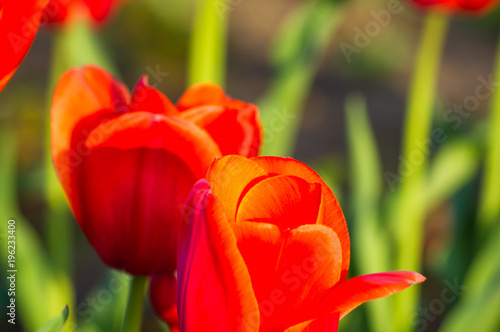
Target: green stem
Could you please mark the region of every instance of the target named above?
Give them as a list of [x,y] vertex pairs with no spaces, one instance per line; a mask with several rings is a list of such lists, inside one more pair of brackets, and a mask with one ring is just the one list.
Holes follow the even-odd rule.
[[190,85],[202,82],[212,82],[224,87],[225,76],[226,56],[227,13],[232,9],[229,4],[224,1],[216,0],[197,0],[197,10],[194,19],[193,29],[190,48],[188,82]]
[[122,331],[125,332],[135,332],[140,331],[141,326],[142,322],[143,308],[144,296],[146,291],[147,283],[147,277],[143,276],[136,276],[131,279],[129,295],[126,312],[124,323]]
[[[482,183],[482,189],[479,202],[478,217],[477,217],[480,229],[480,239],[483,239],[490,230],[495,222],[496,218],[500,216],[500,125],[500,92],[495,89],[491,103],[491,117],[489,123],[489,140],[487,144],[485,167]],[[496,55],[496,60],[494,77],[494,81],[497,82],[500,80],[500,38]]]
[[[406,174],[399,174],[402,182],[401,194],[397,207],[395,222],[397,247],[397,256],[396,269],[419,271],[421,267],[421,260],[423,237],[423,230],[427,207],[425,201],[425,176],[429,152],[429,142],[438,73],[448,25],[448,17],[436,12],[431,12],[426,16],[425,24],[418,51],[409,93],[404,132],[403,151],[401,163]],[[418,287],[413,287],[403,293],[395,296],[396,306],[396,331],[408,330],[412,314],[419,299]]]

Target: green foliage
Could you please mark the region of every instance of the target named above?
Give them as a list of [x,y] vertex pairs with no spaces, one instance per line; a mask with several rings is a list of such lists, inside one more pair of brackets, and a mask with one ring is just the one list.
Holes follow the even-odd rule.
[[497,220],[495,230],[489,234],[488,239],[477,254],[474,259],[464,282],[465,288],[458,304],[454,309],[447,317],[440,330],[442,332],[463,332],[473,330],[489,332],[496,331],[500,320],[498,316],[498,309],[500,306],[500,262],[498,259],[498,252],[500,252],[500,220]]
[[[282,25],[276,35],[272,50],[271,63],[275,72],[275,77],[266,93],[258,103],[261,113],[262,121],[266,135],[262,155],[289,156],[293,154],[306,99],[310,91],[316,73],[323,55],[333,34],[341,21],[343,12],[342,5],[337,2],[329,0],[314,0],[303,3]],[[278,125],[274,124],[278,117],[275,112],[286,114],[286,120]]]
[[[480,226],[480,236],[485,236],[492,228],[496,220],[500,215],[500,175],[499,171],[500,167],[500,94],[498,90],[493,95],[491,103],[491,110],[489,128],[488,135],[489,133],[485,162],[485,167],[482,185],[482,191],[480,195],[480,202],[478,210],[478,222]],[[495,83],[500,79],[500,38],[497,53],[497,61],[495,70]]]
[[[346,104],[346,115],[351,174],[350,179],[351,187],[351,209],[353,218],[352,222],[354,239],[353,257],[359,274],[366,274],[387,271],[389,267],[389,246],[387,246],[388,236],[379,223],[379,208],[382,190],[381,168],[378,150],[367,112],[364,98],[358,94],[348,97]],[[384,318],[391,314],[390,300],[384,299],[367,304],[369,318],[373,331],[382,332],[390,331],[392,327],[391,322]]]
[[57,332],[61,331],[64,325],[68,318],[69,313],[69,309],[67,305],[61,313],[57,316],[53,318],[36,331],[39,332]]
[[428,178],[426,188],[426,203],[429,210],[441,204],[451,197],[453,194],[476,175],[479,167],[480,147],[477,141],[472,137],[464,137],[447,142],[439,149],[434,158],[429,168]]
[[[16,301],[19,315],[23,325],[28,330],[35,330],[46,322],[47,317],[51,317],[60,312],[60,308],[66,304],[72,302],[72,292],[69,286],[71,282],[65,277],[55,275],[53,267],[47,257],[36,232],[18,211],[15,199],[14,181],[16,177],[15,147],[14,134],[7,124],[2,124],[0,131],[0,142],[2,154],[0,165],[0,217],[2,221],[15,220],[16,254]],[[0,230],[1,238],[6,239],[7,226],[3,222]],[[2,274],[7,270],[6,266],[7,260],[2,253]],[[4,249],[3,253],[8,252]]]

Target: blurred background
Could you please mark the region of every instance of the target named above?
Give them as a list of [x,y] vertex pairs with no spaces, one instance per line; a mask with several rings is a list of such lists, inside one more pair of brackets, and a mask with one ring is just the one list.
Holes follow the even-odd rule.
[[[289,155],[310,165],[329,183],[343,208],[351,234],[353,258],[350,276],[383,271],[397,265],[391,235],[373,239],[385,247],[373,259],[359,248],[370,250],[370,238],[393,233],[391,219],[401,185],[402,145],[407,97],[424,20],[425,12],[404,0],[396,1],[402,9],[381,24],[377,19],[392,1],[372,0],[327,1],[263,0],[231,0],[227,8],[229,14],[226,92],[235,98],[258,104],[262,110],[266,139],[264,153]],[[479,99],[473,110],[451,120],[453,106],[467,104],[467,97],[476,95],[478,87],[491,81],[500,26],[500,9],[482,18],[452,16],[439,71],[432,125],[445,139],[432,143],[424,195],[429,199],[423,222],[423,244],[418,253],[422,258],[420,272],[428,278],[418,289],[411,316],[398,317],[407,331],[462,331],[474,326],[478,331],[500,331],[500,267],[498,253],[484,247],[488,239],[477,240],[476,216],[480,197],[485,152],[488,145],[490,98]],[[150,83],[175,102],[186,88],[189,44],[196,1],[129,0],[96,32],[98,42],[115,68],[115,74],[131,89],[143,74],[150,75]],[[42,27],[29,53],[10,83],[0,95],[0,121],[14,132],[14,139],[1,148],[14,148],[16,196],[10,198],[33,229],[41,250],[49,250],[45,224],[47,202],[44,187],[45,120],[50,103],[50,66],[57,27]],[[74,248],[70,280],[74,284],[75,324],[71,331],[113,331],[121,319],[118,312],[125,294],[113,294],[109,300],[97,297],[115,276],[104,265],[73,221],[68,234]],[[382,300],[360,307],[340,322],[340,331],[404,331],[392,326],[397,302]],[[147,307],[143,324],[143,331],[165,331],[165,327]],[[364,237],[362,229],[369,218],[374,218],[375,233]],[[265,121],[274,116],[282,121],[282,126],[272,127]],[[19,330],[31,331],[21,312]],[[0,301],[2,308],[9,300],[2,291]],[[366,30],[375,27],[377,21],[379,29],[368,35]],[[295,86],[285,87],[283,81],[296,82]],[[18,237],[18,247],[29,241]],[[2,318],[0,330],[9,328]],[[47,253],[47,267],[50,271],[50,257]],[[355,42],[364,39],[363,46]],[[384,312],[390,316],[379,317]]]

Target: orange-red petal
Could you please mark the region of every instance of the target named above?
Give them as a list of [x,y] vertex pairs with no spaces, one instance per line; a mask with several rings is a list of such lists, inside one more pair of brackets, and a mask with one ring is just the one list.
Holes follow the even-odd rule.
[[252,285],[248,271],[241,255],[238,250],[235,236],[222,208],[215,197],[209,193],[209,184],[204,180],[200,180],[195,186],[187,200],[184,218],[179,234],[178,257],[178,307],[180,322],[180,329],[185,332],[212,331],[258,331],[259,322],[258,305],[252,289]]
[[236,155],[231,155],[216,160],[212,163],[207,172],[206,177],[210,184],[212,193],[216,196],[223,208],[230,221],[236,221],[236,211],[241,197],[246,187],[250,185],[254,181],[265,177],[269,174],[252,160]]
[[283,240],[282,233],[279,228],[275,225],[267,223],[253,222],[240,222],[236,223],[232,222],[231,225],[235,234],[240,252],[250,273],[255,294],[258,299],[263,299],[269,295],[275,284],[273,278],[276,268]]
[[[221,154],[217,146],[204,131],[192,124],[179,118],[143,112],[131,112],[123,115],[100,125],[91,132],[85,144],[89,152],[75,174],[75,179],[65,192],[75,191],[75,195],[70,196],[75,214],[82,228],[101,257],[108,265],[125,270],[132,274],[146,274],[172,272],[175,268],[177,234],[185,199],[192,185],[203,175],[213,159]],[[121,232],[121,237],[114,233]]]
[[402,271],[396,271],[358,276],[348,280],[331,289],[327,296],[323,299],[316,310],[317,317],[321,317],[332,312],[338,312],[341,318],[360,305],[366,302],[388,296],[399,292],[416,283],[422,283],[426,278],[416,272]]
[[101,22],[108,18],[115,10],[116,12],[117,7],[127,0],[82,0],[88,6],[91,15],[95,22]]
[[55,89],[51,110],[51,155],[58,177],[70,200],[74,200],[74,196],[79,194],[74,190],[71,178],[77,168],[88,153],[85,143],[88,136],[93,129],[101,123],[114,118],[128,111],[129,92],[126,88],[109,74],[100,68],[89,66],[82,68],[69,70],[61,77]]
[[270,174],[290,175],[299,177],[310,183],[320,183],[322,187],[322,201],[317,222],[332,228],[337,234],[341,242],[343,259],[342,268],[342,275],[341,280],[346,280],[350,262],[350,240],[346,222],[339,203],[331,190],[316,172],[306,165],[298,161],[291,158],[271,157],[258,157],[252,159]]
[[62,183],[71,203],[76,218],[90,241],[105,263],[114,268],[121,269],[135,275],[147,275],[174,272],[176,265],[176,241],[184,200],[192,186],[203,175],[213,159],[221,154],[217,146],[204,131],[194,125],[179,118],[144,112],[127,113],[103,123],[92,130],[84,143],[81,158],[68,172],[69,181]]
[[241,155],[245,157],[252,157],[257,156],[260,148],[262,137],[262,131],[257,109],[254,105],[242,103],[241,107],[234,108],[217,105],[207,105],[194,107],[181,113],[182,117],[195,123],[206,130],[218,144],[221,150],[224,155],[235,154]]
[[280,231],[275,225],[251,222],[231,223],[237,239],[239,249],[251,276],[253,288],[259,304],[261,316],[261,331],[283,330],[294,325],[307,320],[311,317],[309,312],[327,293],[338,281],[340,276],[341,256],[341,250],[340,243],[334,231],[324,225],[304,225],[290,231]]
[[54,92],[51,111],[51,134],[52,158],[70,149],[71,141],[78,140],[75,145],[84,142],[90,131],[101,123],[128,111],[129,95],[128,89],[104,70],[93,66],[68,70],[59,80]]
[[498,0],[411,0],[421,6],[428,7],[434,7],[443,10],[451,12],[483,13],[494,8],[499,2]]
[[40,23],[42,11],[49,0],[29,0],[27,1],[0,1],[0,48],[1,52],[0,59],[0,91],[2,90],[19,66],[30,48],[32,43],[36,36]]
[[242,198],[237,210],[236,221],[255,221],[271,223],[276,225],[283,229],[293,229],[304,224],[315,224],[317,220],[321,199],[321,185],[317,183],[309,183],[302,179],[295,176],[280,175],[264,179],[256,184],[248,190]]
[[50,1],[46,8],[44,15],[44,20],[46,23],[57,24],[61,23],[64,24],[72,23],[75,19],[79,19],[82,17],[96,23],[100,23],[107,19],[116,9],[121,4],[127,0],[50,0]]
[[173,105],[171,101],[163,94],[154,88],[148,85],[148,76],[143,76],[138,82],[135,87],[133,93],[131,100],[130,106],[130,110],[135,112],[142,111],[159,114],[172,116],[178,114],[177,108]]
[[212,161],[221,155],[219,148],[206,132],[191,123],[180,118],[160,115],[147,112],[132,112],[104,123],[95,128],[88,137],[86,143],[89,149],[97,147],[116,147],[122,149],[130,149],[144,147],[152,149],[164,149],[178,156],[188,165],[197,178],[202,178]]
[[176,267],[176,241],[185,198],[198,177],[194,175],[190,167],[177,155],[165,149],[155,149],[140,147],[125,149],[114,146],[93,148],[74,171],[70,188],[64,191],[75,192],[69,198],[76,218],[90,242],[101,258],[108,266],[125,271],[134,275],[147,275],[173,273]]
[[224,106],[224,105],[228,99],[223,91],[220,87],[215,84],[211,83],[200,83],[192,86],[182,95],[177,104],[177,107],[181,112],[191,108],[208,105],[217,106]]

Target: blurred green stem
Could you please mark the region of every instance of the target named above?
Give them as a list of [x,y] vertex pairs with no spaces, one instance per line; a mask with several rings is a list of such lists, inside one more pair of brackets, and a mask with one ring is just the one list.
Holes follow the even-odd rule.
[[[500,92],[497,88],[493,94],[491,102],[491,112],[489,124],[489,140],[487,145],[485,167],[482,182],[482,190],[479,197],[478,219],[480,240],[484,239],[491,229],[497,217],[500,216],[500,125]],[[499,39],[496,56],[495,72],[493,82],[499,82],[500,78],[500,39]]]
[[197,0],[196,10],[191,38],[189,61],[188,84],[190,85],[202,82],[210,82],[215,83],[223,87],[225,82],[226,50],[226,46],[227,12],[231,10],[231,6],[230,2],[215,0]]
[[[424,187],[425,175],[431,142],[430,135],[437,79],[448,23],[448,17],[436,12],[430,12],[425,19],[425,25],[418,50],[409,92],[403,138],[403,151],[399,169],[399,180],[402,186],[394,221],[396,232],[397,255],[396,270],[421,271],[421,261],[424,223],[427,209]],[[413,287],[403,293],[395,295],[396,307],[395,331],[404,331],[409,330],[412,317],[419,300],[419,287]]]
[[[111,62],[90,23],[85,20],[78,20],[56,31],[55,40],[54,39],[52,65],[56,75],[52,77],[57,80],[61,74],[70,68],[93,64],[99,66],[117,76],[117,71],[113,62]],[[55,85],[56,81],[50,82]]]
[[143,312],[143,305],[147,284],[147,277],[143,276],[134,276],[131,281],[129,295],[126,312],[123,328],[122,332],[134,332],[141,331],[142,318]]

